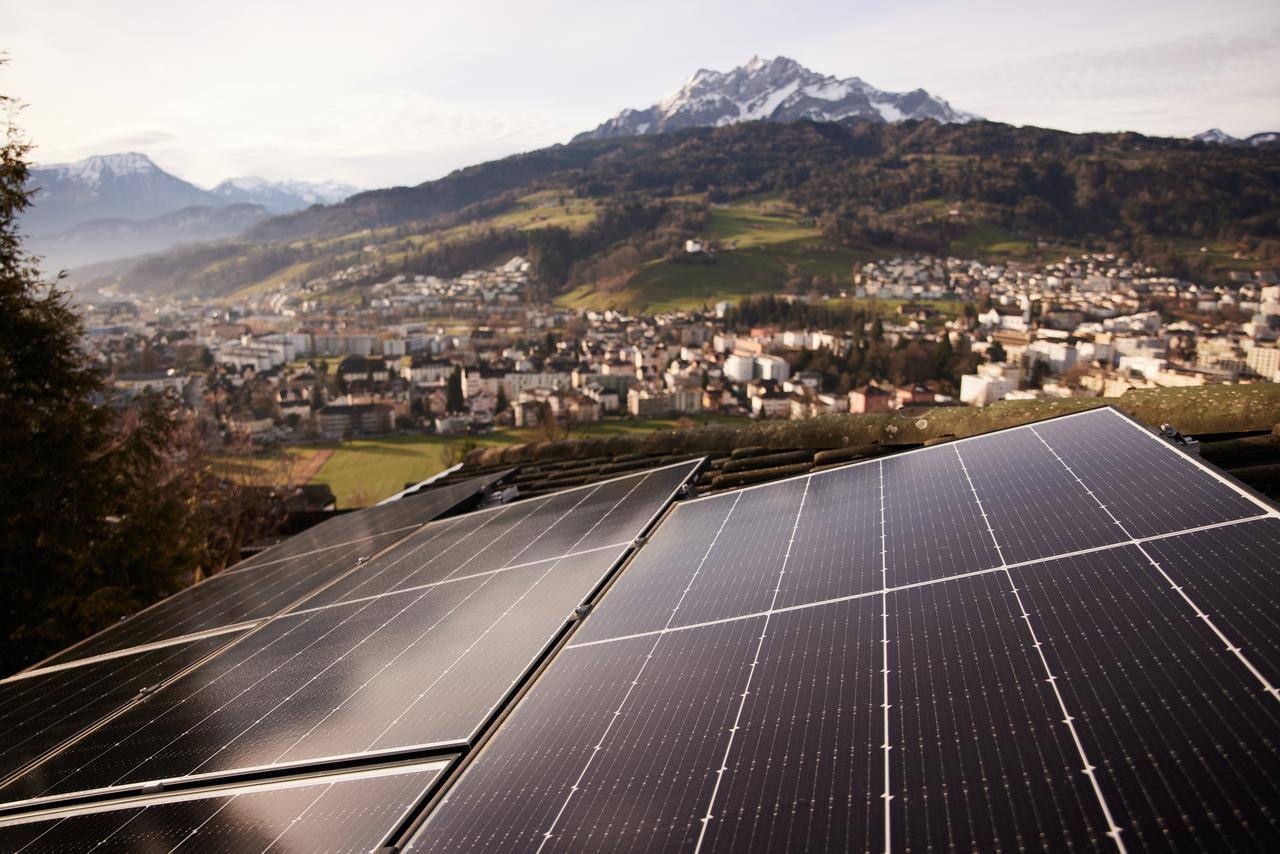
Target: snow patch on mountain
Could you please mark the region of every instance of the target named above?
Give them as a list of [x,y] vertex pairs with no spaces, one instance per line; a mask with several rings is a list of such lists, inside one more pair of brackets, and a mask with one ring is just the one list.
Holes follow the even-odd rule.
[[784,56],[768,60],[754,56],[749,62],[726,73],[702,68],[689,77],[680,89],[647,109],[626,109],[593,130],[579,135],[574,140],[609,138],[652,134],[692,127],[721,126],[751,120],[792,121],[803,119],[818,121],[840,121],[854,119],[889,122],[929,118],[944,122],[964,123],[977,117],[954,109],[947,102],[920,89],[907,93],[893,93],[876,89],[855,76],[844,80],[819,74]]
[[1280,132],[1273,131],[1256,133],[1244,138],[1234,137],[1217,128],[1212,128],[1204,132],[1194,135],[1192,140],[1214,144],[1260,146],[1272,144],[1280,141]]

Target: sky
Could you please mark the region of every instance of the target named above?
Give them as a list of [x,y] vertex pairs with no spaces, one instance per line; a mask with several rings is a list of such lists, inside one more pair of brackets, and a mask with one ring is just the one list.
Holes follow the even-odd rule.
[[43,165],[127,150],[148,153],[162,168],[205,187],[231,176],[343,181],[364,188],[420,183],[474,163],[565,141],[627,107],[645,107],[674,91],[699,67],[726,71],[754,57],[788,56],[823,74],[860,77],[880,89],[903,91],[922,87],[960,109],[995,120],[1081,131],[1135,130],[1150,134],[1187,136],[1215,126],[1238,136],[1280,127],[1280,0],[1233,0],[945,2],[841,0],[626,2],[379,0],[338,4],[328,0],[111,0],[0,0],[0,48],[10,59],[0,70],[0,92],[26,104],[18,119]]

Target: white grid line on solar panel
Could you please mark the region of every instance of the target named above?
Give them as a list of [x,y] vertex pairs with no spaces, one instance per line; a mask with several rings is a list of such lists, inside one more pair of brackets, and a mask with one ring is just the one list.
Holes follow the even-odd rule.
[[[1194,612],[1196,616],[1208,626],[1223,644],[1225,648],[1235,656],[1263,686],[1266,691],[1273,699],[1280,700],[1280,693],[1246,656],[1240,646],[1232,642],[1225,634],[1188,594],[1184,588],[1176,583],[1163,568],[1140,543],[1133,543],[1160,575]],[[1037,436],[1062,464],[1065,469],[1069,472],[1108,515],[1126,536],[1133,539],[1125,525],[1113,515],[1110,509],[1084,482],[1033,427],[1030,431]]]
[[1199,850],[1278,850],[1280,826],[1273,809],[1280,792],[1274,772],[1278,759],[1275,734],[1280,726],[1280,710],[1226,651],[1219,647],[1211,630],[1193,616],[1136,547],[1126,547],[1115,552],[1086,555],[1057,562],[1045,572],[1021,572],[1016,582],[1036,621],[1044,650],[1083,737],[1100,759],[1099,776],[1125,835],[1139,848],[1179,847],[1183,841]]
[[[191,725],[140,761],[138,761],[122,774],[118,774],[110,784],[104,787],[100,786],[85,790],[84,792],[93,793],[109,791],[121,785],[134,785],[135,781],[122,782],[129,774],[149,761],[174,744],[201,727],[218,713],[232,706],[236,701],[271,677],[282,667],[288,664],[322,641],[339,628],[348,623],[356,616],[365,610],[371,603],[379,600],[375,599],[360,605],[354,614],[348,615],[320,636],[313,638],[301,649],[296,651],[284,661],[269,669],[238,692],[224,701],[210,712]],[[260,649],[254,650],[250,656],[230,669],[223,672],[209,682],[203,685],[194,692],[180,699],[173,707],[181,706],[197,698],[201,693],[214,687],[219,681],[247,663],[289,635],[292,629],[287,629]],[[652,476],[653,472],[627,475],[635,481],[630,490],[615,502],[613,510],[622,505],[626,500],[638,487]],[[395,750],[427,748],[432,747],[449,746],[460,743],[456,741],[445,741],[411,745],[407,747],[400,745],[386,750],[388,751]],[[55,800],[64,796],[61,792],[50,795],[45,795],[56,782],[34,797],[25,799],[22,803]],[[207,775],[194,773],[214,756],[209,756],[197,766],[181,776],[198,779],[224,772],[219,771],[211,772]],[[481,587],[494,577],[490,576],[482,581],[478,587],[470,593],[460,602],[455,604],[447,613],[452,613],[456,610]],[[583,495],[573,506],[562,514],[561,519],[567,517],[571,512],[591,495],[594,490],[587,490]],[[522,554],[546,533],[554,529],[554,525],[547,527],[522,548],[519,554]],[[659,514],[670,498],[670,494],[666,493],[656,510],[651,514],[650,522]],[[370,633],[361,641],[345,650],[339,660],[350,654],[353,650],[379,630],[375,628],[374,632]],[[580,539],[589,535],[609,515],[605,512],[592,526],[588,531],[581,535]],[[404,613],[430,591],[423,591],[420,595],[399,611],[396,615]],[[159,716],[150,719],[142,724],[142,728],[152,725],[164,715],[163,711]],[[257,770],[263,768],[275,767],[273,763],[266,765],[255,765],[248,769],[237,769],[240,770]],[[240,736],[237,736],[217,750],[214,755],[220,752],[230,745],[236,742]],[[357,755],[367,756],[374,755],[387,751],[373,751],[371,749]],[[249,728],[250,729],[265,720],[270,713],[267,713],[256,720]],[[535,581],[533,585],[529,586],[522,595],[521,600],[539,582]],[[339,754],[335,756],[325,756],[320,759],[328,760],[351,754]],[[286,700],[296,695],[300,688],[291,691]],[[322,672],[329,670],[337,662],[330,662]],[[685,463],[683,465],[691,469],[696,463]],[[304,761],[309,762],[317,761],[315,757],[309,757]],[[539,577],[539,581],[550,573],[550,569]],[[276,704],[273,711],[283,706],[284,702]],[[319,674],[315,674],[306,684],[310,684]],[[433,626],[439,624],[445,617],[441,617]],[[390,620],[383,622],[379,628],[388,624]],[[281,765],[291,765],[297,763],[281,763]],[[74,775],[78,769],[74,769],[70,774]],[[287,749],[284,754],[280,754],[281,758],[288,753]],[[145,783],[151,781],[136,781],[140,783]],[[87,762],[94,761],[92,756]],[[425,695],[424,691],[417,699]],[[341,707],[340,703],[333,711]],[[401,716],[407,710],[401,710]],[[492,625],[485,632],[492,630]],[[371,745],[377,742],[376,737]],[[514,686],[508,686],[507,691]],[[493,624],[499,623],[501,618]],[[579,490],[572,490],[573,493]],[[357,692],[362,689],[358,688]]]
[[[715,782],[701,821],[702,826],[694,849],[695,853],[700,851],[703,845],[707,829],[714,817],[713,810],[724,774],[730,769],[728,763],[733,748],[734,738],[739,727],[750,690],[752,678],[760,662],[765,640],[768,635],[770,616],[766,616],[761,627],[761,633],[746,675],[740,700],[732,724],[729,729],[727,742],[720,768],[716,772]],[[808,493],[808,488],[810,481],[806,481],[806,488],[799,501],[786,552],[781,563],[770,604],[771,609],[776,603],[782,581],[795,541],[795,537]]]
[[[147,810],[177,804],[226,799],[222,805],[182,838],[170,851],[177,851],[223,809],[245,798],[292,790],[318,788],[322,790],[287,822],[282,822],[283,828],[263,850],[269,850],[292,830],[321,798],[349,783],[410,775],[423,777],[421,789],[448,767],[452,760],[435,760],[358,770],[306,776],[285,780],[203,789],[178,793],[140,796],[101,803],[40,811],[0,820],[0,831],[51,821],[51,826],[14,853],[25,852],[65,822],[81,818],[92,818],[130,810],[139,811],[106,835],[96,840],[91,850],[97,850]],[[408,797],[400,811],[389,813],[377,826],[385,826],[383,836],[406,819],[417,806],[417,797]]]
[[652,630],[571,643],[566,648],[587,647],[619,641],[665,634],[747,619],[759,618],[768,615],[813,608],[840,602],[864,598],[971,577],[981,576],[1006,570],[1032,566],[1062,559],[1123,548],[1221,528],[1226,528],[1270,518],[1267,513],[1247,518],[1208,524],[1152,536],[1012,563],[1005,566],[993,566],[934,579],[897,585],[887,588],[829,598],[726,617]]
[[166,639],[71,661],[34,670],[25,670],[0,680],[0,685],[11,683],[56,672],[60,672],[119,658],[123,658],[142,653],[227,634],[233,634],[246,631],[263,623],[266,618],[245,622]]
[[421,528],[422,524],[411,524],[384,531],[380,531],[363,536],[321,547],[308,551],[261,562],[249,564],[251,558],[225,569],[222,574],[230,575],[250,570],[256,570],[297,559],[309,557],[343,547],[379,538],[386,535],[408,532]]
[[892,747],[891,736],[889,678],[890,672],[888,656],[889,633],[888,582],[888,552],[884,484],[884,468],[882,460],[878,468],[878,488],[881,550],[881,619],[882,623],[881,654],[882,690],[883,766],[882,804],[884,827],[884,854],[888,854],[892,850],[891,813],[892,790],[890,752]]
[[[662,638],[660,633],[632,680],[618,707],[588,755],[576,780],[569,788],[565,798],[559,809],[550,822],[539,843],[539,852],[552,837],[556,825],[560,820],[586,774],[597,753],[602,749],[612,727],[621,715],[622,711],[648,663],[653,657]],[[733,505],[711,541],[693,577],[697,575],[710,553],[728,521],[737,502],[736,497]],[[678,601],[668,620],[673,620],[679,609]],[[687,594],[689,587],[683,592]]]
[[544,558],[539,560],[516,564],[461,576],[450,576],[440,581],[391,590],[384,593],[341,600],[309,608],[294,610],[279,616],[283,619],[360,602],[415,592],[442,585],[477,579],[496,574],[586,555],[601,551],[628,548],[635,544],[635,539],[623,541],[571,552],[555,557]]

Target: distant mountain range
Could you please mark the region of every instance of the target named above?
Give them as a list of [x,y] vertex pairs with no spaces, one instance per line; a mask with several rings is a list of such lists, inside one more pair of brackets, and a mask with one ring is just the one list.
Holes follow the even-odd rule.
[[176,243],[218,239],[239,233],[271,215],[293,212],[317,204],[339,203],[359,190],[336,182],[312,183],[296,181],[273,182],[257,177],[231,178],[208,191],[166,172],[143,153],[96,155],[74,163],[35,167],[27,185],[35,190],[32,206],[22,215],[22,229],[32,238],[33,250],[45,256],[51,268],[77,265],[164,249]]
[[978,117],[953,109],[947,102],[920,89],[901,94],[879,90],[856,77],[844,79],[821,75],[784,56],[766,60],[756,57],[749,62],[726,73],[702,69],[689,78],[679,91],[646,109],[627,109],[597,127],[575,137],[573,141],[653,134],[695,127],[720,126],[754,120],[785,122],[806,119],[821,122],[871,121],[893,123],[910,119],[932,119],[946,123],[965,123]]
[[31,251],[47,260],[49,270],[73,268],[94,263],[161,251],[183,244],[213,241],[237,236],[271,216],[263,206],[254,204],[227,204],[219,206],[190,206],[156,217],[138,220],[118,218],[89,220],[57,234],[29,237]]
[[1234,137],[1217,128],[1212,128],[1193,137],[1194,140],[1209,143],[1260,146],[1280,142],[1280,132],[1272,131],[1257,133],[1244,138]]

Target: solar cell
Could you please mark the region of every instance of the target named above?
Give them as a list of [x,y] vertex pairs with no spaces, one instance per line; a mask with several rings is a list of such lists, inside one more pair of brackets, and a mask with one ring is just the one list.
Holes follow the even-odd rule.
[[141,689],[158,685],[195,663],[234,638],[234,633],[186,642],[129,655],[101,660],[69,668],[14,678],[0,683],[0,729],[6,737],[0,744],[0,779],[7,777],[47,751],[138,697]]
[[988,524],[973,497],[961,456],[957,452],[958,445],[934,447],[885,459],[880,464],[884,483],[883,500],[890,586],[935,580],[981,568],[999,565],[1002,561],[988,534]]
[[1024,428],[1043,439],[1073,475],[1078,477],[1118,519],[1131,537],[1146,537],[1193,527],[1254,516],[1264,509],[1152,434],[1113,409],[1105,408],[1070,417],[1052,420]]
[[1070,850],[1093,847],[1105,840],[1106,822],[1082,770],[1084,766],[1026,626],[1007,574],[997,572],[899,590],[889,595],[890,633],[890,737],[891,847],[902,850]]
[[314,778],[101,805],[58,817],[18,819],[0,823],[0,849],[11,852],[57,851],[69,853],[105,850],[199,852],[249,851],[340,852],[368,851],[377,848],[415,805],[442,770],[444,762]]
[[1005,561],[1013,563],[1120,542],[1129,539],[1054,455],[1052,450],[1033,432],[1028,429],[1003,432],[952,445],[959,455],[982,503]]
[[[467,741],[476,732],[568,623],[573,608],[589,597],[624,554],[639,530],[613,531],[608,538],[624,544],[585,552],[565,541],[569,556],[525,563],[524,555],[595,492],[589,488],[524,507],[517,503],[495,515],[518,517],[506,528],[493,527],[489,543],[507,543],[511,529],[531,533],[520,550],[503,544],[496,551],[506,565],[487,559],[471,562],[467,574],[437,583],[279,616],[215,658],[12,783],[3,793],[5,799],[23,799],[269,766],[280,766],[338,756],[361,755]],[[612,493],[619,508],[631,500],[652,475],[666,485],[666,492],[643,492],[648,519],[654,518],[697,462],[622,479],[630,486]],[[594,512],[597,522],[580,533],[580,542],[612,525],[610,512]]]
[[1273,806],[1280,802],[1280,781],[1274,771],[1280,764],[1280,704],[1166,581],[1138,548],[1124,547],[1055,561],[1012,571],[1045,657],[1091,762],[1123,842],[1138,849],[1185,845],[1206,850],[1276,850],[1280,845],[1280,819]]
[[1235,644],[1244,648],[1249,660],[1272,685],[1280,685],[1280,617],[1275,606],[1280,600],[1280,574],[1277,570],[1277,545],[1280,541],[1280,518],[1269,518],[1149,541],[1142,546],[1168,576],[1168,583],[1178,585]]

